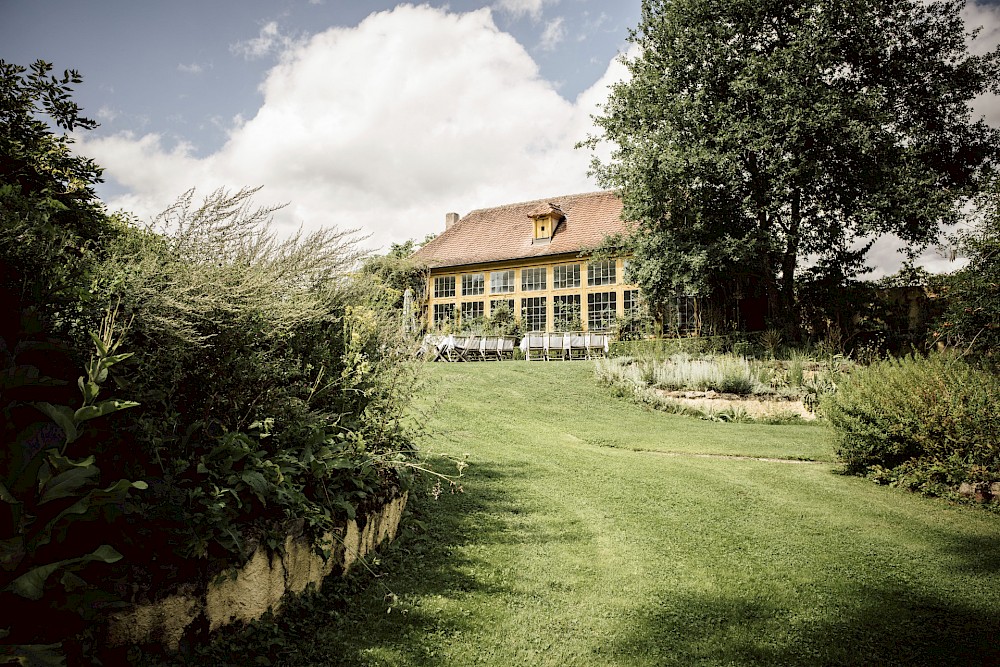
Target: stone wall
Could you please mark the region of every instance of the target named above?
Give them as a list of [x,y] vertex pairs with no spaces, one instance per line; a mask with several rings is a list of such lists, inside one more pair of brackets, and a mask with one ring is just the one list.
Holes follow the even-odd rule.
[[[269,610],[279,609],[286,595],[302,593],[311,584],[318,588],[326,576],[335,572],[346,573],[357,560],[369,554],[382,543],[395,537],[407,498],[405,494],[367,515],[363,528],[354,520],[348,521],[342,531],[326,533],[318,543],[302,537],[287,536],[283,554],[269,553],[267,547],[259,546],[244,567],[223,574],[206,586],[185,585],[175,593],[157,602],[139,605],[113,615],[108,621],[107,642],[110,647],[140,644],[159,643],[169,648],[177,648],[189,627],[203,616],[210,632],[234,622],[256,620]],[[317,547],[331,554],[327,560],[317,554]]]

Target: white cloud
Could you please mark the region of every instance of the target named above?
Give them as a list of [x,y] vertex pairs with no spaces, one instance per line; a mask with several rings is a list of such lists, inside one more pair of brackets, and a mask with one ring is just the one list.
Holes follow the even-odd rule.
[[539,46],[542,50],[551,51],[555,49],[558,44],[564,41],[566,33],[564,23],[564,18],[560,16],[547,23],[541,37]]
[[577,41],[581,42],[585,40],[602,29],[602,27],[610,21],[609,15],[602,11],[595,19],[590,12],[585,11],[583,14],[584,19],[584,23],[582,28],[577,36]]
[[180,63],[177,68],[180,72],[195,74],[199,74],[203,72],[203,68],[200,64],[196,63],[186,64]]
[[[969,1],[961,13],[968,29],[982,28],[975,39],[969,42],[969,51],[976,55],[983,55],[995,49],[1000,43],[1000,6],[984,3],[978,3]],[[986,121],[994,126],[1000,127],[1000,99],[997,95],[989,94],[981,97],[973,103],[974,112],[979,116],[985,117]]]
[[293,36],[283,34],[276,21],[270,21],[262,26],[257,37],[246,40],[242,40],[230,45],[230,51],[236,55],[240,55],[249,60],[260,58],[292,48],[296,45],[298,40]]
[[113,208],[124,208],[147,218],[162,210],[187,189],[196,185],[203,194],[223,185],[233,188],[263,184],[258,203],[291,202],[274,220],[288,233],[302,224],[308,229],[331,225],[370,233],[373,248],[443,230],[444,213],[598,189],[586,175],[590,155],[572,146],[593,131],[589,116],[606,94],[606,86],[625,70],[615,62],[599,82],[570,102],[539,76],[538,66],[512,36],[497,29],[489,8],[462,14],[409,4],[370,16],[354,29],[330,29],[284,51],[261,85],[264,101],[254,117],[234,120],[227,143],[215,154],[197,158],[192,146],[169,147],[159,134],[125,135],[82,141],[80,150],[106,167],[105,174],[130,192],[108,203]]
[[528,15],[534,20],[540,20],[544,6],[548,4],[555,4],[560,0],[496,0],[494,7],[508,14],[518,18]]
[[961,13],[968,29],[982,28],[974,41],[969,42],[970,52],[977,55],[982,55],[994,49],[1000,41],[1000,6],[984,2],[980,3],[969,0]]
[[102,105],[97,112],[97,116],[101,121],[112,122],[120,116],[120,111],[107,105]]

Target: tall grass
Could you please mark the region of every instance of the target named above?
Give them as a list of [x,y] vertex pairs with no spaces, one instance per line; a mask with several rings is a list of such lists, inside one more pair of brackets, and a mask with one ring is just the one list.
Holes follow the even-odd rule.
[[782,385],[787,383],[776,381],[774,368],[761,362],[734,355],[720,355],[697,357],[684,353],[680,353],[658,358],[642,358],[622,357],[600,360],[597,365],[597,375],[607,383],[624,382],[636,386],[673,391],[707,391],[743,395],[789,395]]

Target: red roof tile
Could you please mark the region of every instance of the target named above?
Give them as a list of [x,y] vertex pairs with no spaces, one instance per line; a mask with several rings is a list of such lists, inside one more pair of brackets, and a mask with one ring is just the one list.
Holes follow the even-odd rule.
[[[418,251],[413,258],[432,267],[445,267],[539,257],[576,252],[599,245],[607,235],[626,231],[621,217],[622,202],[612,190],[542,199],[472,211]],[[533,222],[529,215],[552,211],[550,205],[558,206],[565,217],[558,225],[550,242],[532,244]]]

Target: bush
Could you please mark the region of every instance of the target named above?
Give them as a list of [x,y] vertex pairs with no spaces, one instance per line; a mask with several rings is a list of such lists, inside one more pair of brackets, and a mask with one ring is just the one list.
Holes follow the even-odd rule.
[[850,474],[871,475],[882,481],[891,481],[934,493],[939,485],[954,486],[964,481],[981,481],[985,470],[993,480],[1000,480],[1000,443],[996,436],[1000,428],[1000,379],[951,355],[934,354],[928,357],[913,356],[886,360],[858,369],[841,384],[837,392],[822,399],[822,410],[836,431],[838,456]]
[[115,451],[123,475],[151,480],[148,504],[132,538],[137,558],[151,541],[186,558],[238,559],[254,541],[279,544],[283,522],[304,521],[307,529],[320,533],[341,517],[351,518],[406,483],[399,472],[412,443],[401,421],[417,377],[394,294],[368,276],[354,272],[359,256],[348,233],[326,231],[279,241],[267,227],[272,209],[252,207],[253,189],[232,193],[217,190],[198,207],[189,192],[158,221],[159,228],[132,227],[123,232],[100,267],[93,287],[105,300],[120,301],[124,316],[132,320],[126,345],[135,352],[130,377],[121,378],[120,386],[143,407],[124,416],[121,437],[136,444],[127,451]]

